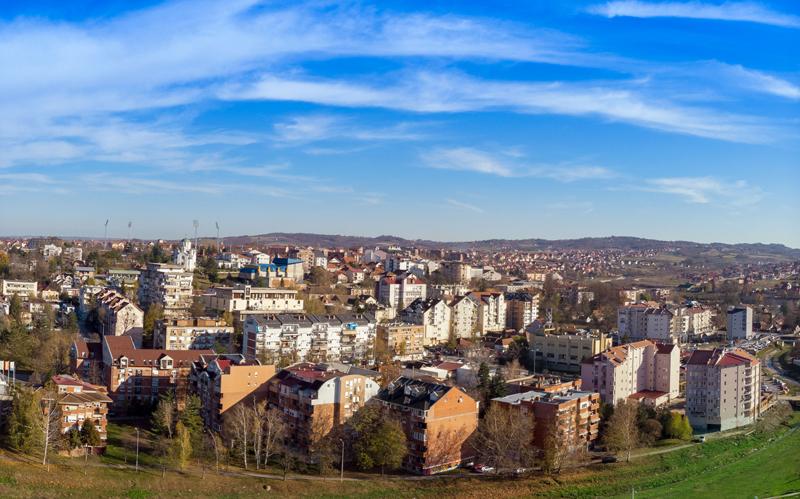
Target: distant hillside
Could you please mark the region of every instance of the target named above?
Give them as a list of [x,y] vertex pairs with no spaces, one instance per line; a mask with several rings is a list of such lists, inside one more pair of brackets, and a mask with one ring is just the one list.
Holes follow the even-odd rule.
[[290,245],[333,248],[368,247],[394,245],[432,249],[440,248],[455,250],[473,249],[487,251],[505,249],[521,250],[606,249],[633,250],[658,250],[677,249],[679,253],[686,255],[699,255],[709,251],[716,251],[721,253],[754,257],[762,256],[800,259],[800,249],[790,248],[782,244],[746,243],[735,244],[715,243],[699,243],[687,241],[664,241],[633,237],[618,236],[555,240],[537,239],[493,239],[476,241],[444,242],[425,240],[412,240],[390,235],[382,235],[374,237],[302,233],[268,233],[270,234],[235,236],[223,238],[226,246],[269,245]]

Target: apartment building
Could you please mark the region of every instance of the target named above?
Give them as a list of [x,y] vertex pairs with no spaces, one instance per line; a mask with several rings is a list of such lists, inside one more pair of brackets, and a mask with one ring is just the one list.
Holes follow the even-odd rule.
[[581,447],[586,448],[599,437],[600,411],[600,395],[594,392],[567,389],[565,390],[548,392],[535,390],[492,399],[491,403],[507,410],[513,410],[521,417],[531,418],[534,427],[533,444],[540,449],[544,449],[549,436],[553,435],[569,449],[574,450]]
[[539,311],[539,295],[526,292],[516,292],[514,293],[506,293],[504,297],[506,308],[506,328],[521,332],[528,325],[537,319]]
[[760,364],[757,359],[741,349],[715,349],[713,350],[694,350],[688,360],[686,366],[686,414],[692,426],[697,429],[723,431],[755,422],[760,413],[760,395],[761,379]]
[[387,354],[391,359],[408,360],[413,360],[421,358],[424,353],[425,337],[425,331],[424,326],[402,322],[393,322],[378,325],[375,343],[376,356]]
[[178,265],[161,263],[148,263],[146,269],[140,274],[138,296],[140,305],[145,309],[154,304],[162,305],[164,312],[164,317],[168,318],[175,317],[183,317],[188,315],[188,311],[192,304],[192,286],[193,274],[184,270],[184,268]]
[[612,345],[612,340],[607,334],[597,331],[579,331],[573,332],[557,331],[552,328],[541,327],[528,327],[527,336],[530,347],[530,351],[536,360],[537,369],[544,369],[569,372],[580,372],[582,361],[609,349]]
[[133,337],[137,345],[141,346],[141,337],[143,326],[144,312],[121,293],[111,288],[105,288],[94,296],[94,303],[98,310],[98,315],[103,325],[103,334],[108,335],[119,336],[127,334]]
[[444,261],[440,263],[439,271],[447,282],[466,285],[470,283],[472,269],[470,265],[464,262],[458,261]]
[[427,290],[426,283],[421,278],[410,272],[404,272],[400,274],[387,273],[380,278],[377,284],[377,299],[380,303],[396,309],[401,310],[405,308],[417,299],[423,299],[427,298]]
[[429,475],[446,471],[474,458],[474,453],[467,443],[478,425],[479,402],[470,397],[463,389],[432,382],[404,377],[399,377],[379,392],[375,399],[382,405],[388,416],[397,418],[401,423],[407,438],[408,452],[404,459],[403,466],[406,470],[423,475]]
[[138,281],[141,272],[137,270],[121,269],[109,269],[107,275],[107,282],[113,286],[120,287],[123,285],[132,285]]
[[201,399],[201,415],[207,428],[217,431],[221,429],[224,415],[239,403],[251,403],[253,396],[258,401],[266,399],[267,382],[275,373],[275,365],[263,365],[256,359],[247,360],[242,354],[221,354],[217,355],[201,355],[198,361],[192,363],[190,375],[190,391]]
[[582,389],[598,392],[605,403],[616,405],[619,401],[631,398],[653,406],[658,406],[679,396],[680,348],[674,344],[659,344],[647,339],[618,346],[583,361],[581,372]]
[[674,315],[673,320],[673,336],[681,338],[681,342],[688,341],[689,338],[710,334],[714,331],[712,319],[713,315],[711,309],[694,304],[690,306],[678,307],[673,310]]
[[68,375],[56,375],[51,378],[56,391],[54,401],[58,408],[61,434],[67,434],[73,429],[80,430],[86,421],[91,420],[98,431],[104,448],[107,437],[107,420],[108,408],[112,401],[107,395],[104,387],[90,384]]
[[233,312],[250,311],[268,313],[298,313],[303,311],[304,304],[303,300],[299,298],[297,290],[255,287],[248,285],[237,285],[232,287],[218,287],[210,288],[202,297],[204,305],[209,309],[224,312]]
[[282,370],[266,382],[268,406],[282,412],[289,427],[287,443],[297,451],[304,454],[313,449],[314,444],[324,437],[333,429],[345,423],[362,407],[379,392],[379,385],[375,379],[376,372],[364,370],[342,365],[334,367],[322,364],[299,363]]
[[62,254],[63,260],[67,262],[71,262],[83,260],[83,249],[80,247],[71,246],[73,247],[68,247],[64,248]]
[[45,259],[53,258],[61,256],[63,249],[59,246],[52,244],[45,244],[42,248],[42,254]]
[[450,336],[451,330],[451,319],[452,311],[445,301],[441,299],[417,299],[400,312],[400,320],[410,323],[424,326],[424,346],[441,344],[447,342]]
[[34,297],[38,296],[37,282],[35,282],[0,279],[0,295],[7,296],[17,295],[23,297]]
[[139,405],[148,406],[156,402],[160,396],[170,392],[174,394],[179,406],[183,406],[187,394],[192,363],[200,360],[201,356],[214,354],[213,350],[185,350],[137,349],[129,336],[103,336],[102,341],[103,382],[116,410],[125,412],[130,405]]
[[454,335],[458,338],[472,338],[481,334],[478,324],[479,308],[477,301],[468,295],[462,295],[456,297],[449,305],[451,312],[451,323]]
[[227,349],[232,345],[234,330],[233,326],[229,326],[222,320],[204,317],[196,317],[184,319],[174,318],[158,320],[155,325],[153,339],[155,348],[161,348],[169,350],[194,350],[213,349],[217,346]]
[[192,247],[191,239],[185,238],[178,243],[173,250],[172,259],[173,264],[181,267],[188,272],[192,272],[196,269],[197,255],[197,250]]
[[632,340],[649,339],[661,342],[680,343],[686,339],[680,333],[680,328],[674,324],[675,314],[666,307],[662,306],[657,306],[653,303],[637,303],[630,305],[618,307],[618,328],[620,337]]
[[300,360],[330,361],[339,360],[354,362],[366,361],[372,356],[375,342],[376,328],[375,318],[365,314],[315,315],[307,314],[264,314],[254,315],[248,314],[243,324],[243,354],[249,358],[259,358],[273,363],[285,358]]
[[75,339],[71,345],[69,354],[70,358],[70,373],[77,376],[81,379],[94,384],[104,384],[103,371],[103,349],[101,341],[87,342],[81,336]]
[[728,339],[732,341],[739,340],[745,340],[753,338],[753,312],[751,307],[747,306],[733,307],[727,311],[727,325]]
[[478,305],[478,322],[477,326],[481,333],[504,331],[506,324],[506,307],[504,294],[501,292],[487,291],[485,292],[474,292],[469,295],[475,300]]

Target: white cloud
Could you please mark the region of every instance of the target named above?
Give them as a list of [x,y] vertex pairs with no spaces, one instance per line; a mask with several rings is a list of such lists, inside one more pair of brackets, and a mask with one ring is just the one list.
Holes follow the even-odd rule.
[[291,79],[268,75],[253,83],[228,86],[220,91],[220,98],[235,100],[265,100],[296,101],[343,107],[374,107],[425,113],[507,110],[521,113],[593,116],[659,130],[736,142],[758,143],[773,141],[779,134],[757,118],[726,113],[708,108],[677,104],[650,94],[638,81],[590,82],[532,82],[483,80],[456,73],[433,73],[420,71],[403,78],[403,84],[376,86],[336,80]]
[[707,176],[705,177],[667,177],[644,180],[644,184],[638,188],[645,191],[675,195],[687,202],[697,204],[707,204],[718,202],[735,206],[745,206],[758,202],[764,194],[758,187],[750,186],[747,182],[740,180],[730,182]]
[[306,115],[292,117],[285,121],[277,123],[273,126],[275,134],[274,138],[278,143],[286,145],[294,145],[336,139],[341,139],[361,141],[406,141],[419,140],[425,136],[421,133],[412,131],[412,127],[421,128],[425,125],[406,123],[402,122],[388,127],[374,126],[369,127],[356,125],[349,118],[330,115]]
[[502,177],[527,177],[544,178],[562,182],[609,178],[614,176],[614,172],[604,167],[563,164],[559,165],[530,165],[519,161],[523,156],[521,152],[513,149],[513,155],[506,157],[467,147],[456,148],[438,148],[423,154],[422,159],[425,165],[431,168],[464,171],[494,175]]
[[445,202],[450,206],[475,212],[476,213],[485,213],[485,210],[481,208],[468,203],[448,198]]
[[800,86],[794,83],[760,71],[746,68],[740,65],[733,65],[719,64],[722,73],[727,73],[727,77],[740,86],[755,92],[768,94],[794,100],[800,99]]
[[718,4],[697,1],[679,2],[650,2],[634,0],[619,0],[589,7],[588,12],[608,17],[636,17],[640,18],[663,17],[674,17],[711,20],[748,22],[792,28],[800,28],[800,17],[774,11],[758,3],[750,2],[725,2]]

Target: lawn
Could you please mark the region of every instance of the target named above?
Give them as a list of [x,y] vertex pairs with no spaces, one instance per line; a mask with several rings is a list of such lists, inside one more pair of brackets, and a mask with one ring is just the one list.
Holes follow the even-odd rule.
[[[163,477],[159,468],[146,467],[138,474],[127,468],[109,467],[110,463],[124,463],[126,453],[112,448],[109,455],[99,460],[90,460],[87,468],[81,459],[58,459],[49,472],[36,463],[16,461],[13,455],[0,456],[0,497],[79,497],[83,499],[106,497],[224,497],[229,498],[273,495],[277,497],[350,498],[416,497],[422,498],[471,497],[628,497],[633,487],[638,497],[766,497],[800,490],[800,412],[795,412],[785,424],[779,424],[779,418],[768,418],[751,435],[711,440],[705,443],[659,455],[640,458],[629,464],[598,465],[562,473],[557,476],[510,479],[469,476],[411,480],[374,476],[369,480],[338,481],[334,479],[323,481],[306,479],[286,480],[219,474],[195,468],[185,473],[167,471]],[[125,441],[125,447],[130,448],[126,430],[114,430],[111,436],[112,442]]]

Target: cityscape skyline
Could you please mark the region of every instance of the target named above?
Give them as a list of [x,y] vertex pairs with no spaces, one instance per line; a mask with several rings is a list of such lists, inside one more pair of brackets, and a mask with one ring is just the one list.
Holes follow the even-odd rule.
[[105,220],[110,218],[109,236],[124,237],[132,220],[134,237],[174,239],[193,234],[191,221],[198,218],[208,234],[219,221],[222,235],[286,232],[380,234],[445,241],[540,238],[555,239],[622,235],[665,240],[736,243],[774,242],[800,248],[798,225],[800,174],[800,78],[790,47],[800,45],[800,16],[793,2],[672,2],[612,1],[501,3],[491,9],[477,4],[262,2],[244,0],[236,2],[74,2],[30,2],[0,6],[0,67],[8,69],[0,98],[6,112],[0,119],[0,234],[101,237]]

